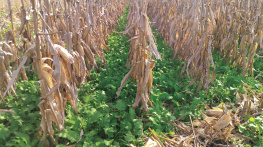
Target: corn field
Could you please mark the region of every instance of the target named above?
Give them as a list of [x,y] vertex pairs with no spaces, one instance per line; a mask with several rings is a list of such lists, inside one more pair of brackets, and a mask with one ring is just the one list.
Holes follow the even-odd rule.
[[[155,36],[157,32],[162,36],[164,42],[171,48],[165,48],[163,52],[171,49],[171,59],[179,61],[183,66],[175,75],[181,79],[188,79],[187,86],[194,90],[197,94],[203,91],[208,95],[211,90],[215,89],[215,84],[218,80],[218,59],[213,58],[218,55],[221,61],[230,64],[232,69],[237,69],[243,78],[252,78],[256,79],[262,75],[255,75],[255,60],[262,58],[263,44],[263,0],[232,0],[228,1],[224,0],[215,1],[211,0],[33,0],[27,1],[21,0],[21,9],[15,9],[12,5],[13,1],[7,0],[8,8],[7,15],[0,24],[0,93],[1,99],[0,114],[15,114],[13,110],[5,109],[10,103],[9,96],[21,99],[17,91],[17,84],[21,81],[27,81],[31,78],[26,74],[32,71],[37,75],[39,86],[38,90],[40,94],[38,108],[41,118],[35,137],[44,146],[55,146],[62,142],[59,135],[72,126],[66,125],[68,113],[66,109],[68,101],[77,116],[82,116],[79,111],[80,100],[79,93],[83,86],[93,79],[93,72],[102,68],[107,69],[108,64],[117,61],[108,61],[107,54],[113,52],[109,41],[113,33],[128,37],[129,51],[121,54],[127,55],[125,62],[126,66],[120,67],[127,70],[122,80],[118,85],[118,90],[113,87],[116,98],[111,98],[110,104],[114,103],[116,99],[124,99],[122,93],[126,91],[130,81],[135,85],[133,104],[124,104],[136,110],[127,109],[128,113],[135,110],[144,122],[141,128],[146,127],[150,129],[143,138],[146,147],[165,146],[222,146],[251,144],[255,139],[238,132],[241,126],[248,125],[254,117],[261,115],[263,104],[263,88],[253,89],[255,85],[239,80],[240,86],[231,93],[234,98],[233,102],[220,101],[214,102],[212,97],[212,103],[208,104],[202,102],[203,100],[198,103],[198,115],[189,115],[188,121],[183,121],[181,116],[175,120],[165,120],[166,124],[173,127],[174,133],[169,135],[153,131],[147,122],[156,122],[144,116],[159,115],[151,112],[157,104],[156,100],[150,98],[155,97],[156,74],[160,68],[159,64],[167,60],[159,49],[158,40]],[[120,21],[126,8],[128,12],[125,30],[116,31],[115,27],[121,26]],[[77,145],[85,133],[93,131],[80,129],[79,139],[73,146]],[[106,133],[104,140],[117,138]],[[176,101],[176,97],[187,90],[182,90],[172,98]],[[170,76],[164,83],[174,81]],[[162,102],[173,106],[169,100]],[[118,116],[118,123],[121,123],[122,118]],[[258,124],[259,134],[263,131]],[[188,92],[190,96],[195,96],[192,92]],[[263,144],[262,137],[258,142]],[[117,110],[122,110],[122,105],[119,109],[116,105]],[[130,143],[131,139],[124,138]],[[263,63],[258,63],[261,68]],[[166,105],[160,104],[166,109]],[[142,106],[140,110],[135,108]],[[125,44],[123,41],[118,44]],[[174,82],[173,85],[180,84]]]
[[[40,112],[42,117],[37,137],[42,136],[41,141],[46,146],[50,145],[47,134],[54,145],[58,139],[54,137],[53,122],[58,128],[58,133],[64,129],[65,107],[68,101],[72,106],[76,113],[78,113],[77,104],[78,95],[77,91],[77,87],[84,83],[89,73],[89,71],[97,67],[95,56],[100,58],[101,62],[106,66],[103,50],[107,48],[105,40],[116,24],[118,19],[126,5],[125,1],[118,2],[116,1],[64,1],[64,5],[59,1],[48,1],[40,2],[32,0],[31,3],[33,14],[30,13],[30,9],[25,8],[22,0],[22,5],[20,15],[21,24],[19,33],[23,42],[23,46],[18,46],[16,43],[14,28],[12,23],[12,29],[4,34],[6,41],[2,43],[1,78],[1,89],[5,88],[5,92],[1,93],[3,102],[5,102],[4,97],[12,92],[15,96],[15,91],[13,85],[21,70],[23,79],[26,79],[24,64],[33,59],[32,67],[37,74],[39,79],[41,98],[39,105]],[[32,14],[34,20],[33,25],[34,30],[30,30],[29,18]],[[10,60],[13,61],[12,65],[14,70],[12,74],[9,68]],[[23,56],[18,57],[18,50],[23,50]],[[10,18],[12,22],[12,12],[10,9]],[[8,0],[9,8],[11,9],[11,4]],[[34,31],[35,37],[31,36]],[[67,51],[65,48],[67,45]]]

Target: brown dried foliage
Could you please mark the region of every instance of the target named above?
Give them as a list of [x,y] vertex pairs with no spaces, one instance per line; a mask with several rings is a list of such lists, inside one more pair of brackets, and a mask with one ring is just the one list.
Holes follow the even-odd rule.
[[[132,80],[136,79],[137,85],[137,91],[135,101],[131,107],[136,108],[139,104],[141,102],[145,111],[148,111],[148,103],[152,105],[150,100],[148,96],[151,90],[153,81],[152,70],[155,66],[155,62],[152,58],[161,59],[160,55],[155,44],[155,39],[152,33],[151,28],[149,24],[149,20],[146,13],[147,11],[147,0],[133,0],[130,5],[128,17],[127,28],[125,32],[121,32],[125,34],[129,33],[130,38],[130,50],[128,55],[127,66],[126,64],[127,70],[131,65],[131,68],[122,81],[120,87],[117,92],[118,97],[125,83],[130,75]],[[146,42],[149,41],[149,44]]]
[[[243,135],[239,133],[237,126],[241,124],[246,124],[249,122],[244,120],[244,117],[249,114],[250,116],[254,117],[261,114],[262,104],[262,93],[258,93],[252,90],[247,84],[243,83],[243,91],[247,92],[244,94],[239,94],[237,91],[236,94],[237,100],[234,105],[224,105],[216,107],[210,108],[206,106],[207,110],[205,112],[201,112],[203,119],[201,120],[196,118],[193,122],[190,115],[191,123],[186,124],[185,122],[181,122],[179,119],[174,122],[168,122],[179,130],[174,135],[169,137],[163,134],[162,136],[157,135],[152,132],[155,139],[160,145],[162,142],[157,140],[158,138],[165,140],[165,146],[180,146],[184,147],[193,146],[226,146],[230,144],[234,145],[245,144],[249,144],[250,138]],[[235,138],[235,142],[231,143],[231,138]],[[232,111],[235,110],[235,112]]]
[[[122,13],[127,3],[125,0],[118,1],[108,0],[64,1],[63,7],[60,1],[53,1],[45,0],[37,5],[37,1],[33,0],[31,2],[33,10],[33,14],[24,8],[23,0],[21,10],[18,14],[20,18],[21,24],[18,35],[19,34],[23,44],[16,44],[15,39],[11,38],[14,36],[14,29],[8,33],[11,39],[7,39],[8,43],[1,41],[0,52],[0,60],[1,68],[0,85],[1,91],[5,91],[2,98],[3,102],[6,93],[10,93],[10,89],[15,95],[15,91],[13,87],[19,74],[23,69],[24,64],[33,60],[32,67],[38,75],[39,79],[41,98],[39,105],[40,111],[42,117],[37,137],[42,136],[41,140],[45,146],[50,146],[49,140],[56,145],[58,138],[54,138],[54,134],[60,132],[64,129],[65,111],[65,107],[68,101],[77,114],[78,113],[77,106],[78,97],[77,86],[81,86],[86,80],[86,77],[89,71],[97,67],[95,56],[99,57],[106,66],[103,50],[108,48],[105,41],[114,28],[117,23],[118,18]],[[12,59],[15,70],[11,73],[9,67]],[[18,56],[18,50],[25,52],[22,56]],[[58,132],[54,132],[53,125],[58,126]],[[29,20],[30,15],[33,15],[33,24]],[[36,37],[31,37],[33,30],[36,35]],[[31,30],[32,24],[35,29]]]
[[[198,92],[202,86],[206,89],[209,88],[209,83],[215,80],[215,72],[216,68],[213,61],[212,54],[212,49],[219,49],[220,54],[224,59],[233,63],[233,67],[239,65],[243,70],[242,74],[246,75],[249,69],[249,73],[253,75],[253,57],[255,56],[258,49],[262,49],[262,5],[262,1],[258,0],[254,1],[236,0],[227,1],[199,0],[172,0],[168,1],[164,0],[151,0],[149,4],[148,14],[152,18],[153,22],[152,26],[158,30],[163,36],[168,45],[174,49],[174,55],[172,56],[186,61],[185,65],[181,73],[186,69],[187,75],[192,80],[189,85],[193,85],[197,80],[199,83],[197,90]],[[211,67],[213,70],[212,74],[210,71]]]

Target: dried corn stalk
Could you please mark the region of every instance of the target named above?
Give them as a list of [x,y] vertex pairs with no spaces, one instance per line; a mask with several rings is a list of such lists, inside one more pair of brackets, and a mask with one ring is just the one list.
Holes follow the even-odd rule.
[[262,20],[263,12],[263,2],[260,0],[250,1],[240,0],[236,0],[231,2],[225,2],[221,1],[216,3],[214,7],[214,11],[219,13],[216,13],[215,18],[217,20],[217,24],[213,34],[215,35],[215,44],[214,42],[216,48],[220,48],[220,52],[222,56],[224,56],[226,60],[232,62],[234,67],[238,64],[242,69],[242,75],[246,75],[249,69],[249,74],[253,76],[253,65],[254,61],[253,59],[258,49],[263,50],[262,33],[262,29],[263,18]]
[[[197,91],[203,86],[206,90],[209,86],[209,83],[215,79],[215,66],[212,57],[212,48],[219,49],[220,55],[228,61],[232,62],[234,67],[238,64],[242,69],[242,74],[246,76],[247,70],[253,76],[253,59],[256,54],[258,49],[262,50],[262,19],[263,11],[262,7],[263,3],[259,0],[254,1],[238,0],[227,1],[199,0],[173,0],[169,1],[163,0],[151,0],[149,4],[148,14],[152,18],[153,22],[152,26],[158,30],[163,36],[168,45],[174,49],[174,58],[176,57],[187,62],[182,70],[182,72],[186,69],[188,77],[191,77],[192,80],[189,85],[193,84],[197,81],[199,81],[199,85]],[[214,68],[211,76],[210,72],[210,68]]]
[[[174,48],[174,55],[173,57],[177,56],[181,60],[185,60],[187,61],[182,71],[183,72],[186,68],[187,76],[193,78],[189,86],[193,84],[197,81],[199,82],[198,91],[202,86],[207,89],[209,85],[215,78],[215,67],[212,56],[212,31],[215,27],[214,20],[210,20],[213,18],[213,13],[210,12],[211,8],[209,5],[205,5],[208,1],[200,0],[192,1],[194,0],[178,1],[179,2],[171,1],[165,1],[159,0],[150,2],[148,14],[152,17],[153,21],[153,27],[157,29],[163,35],[165,40],[170,46]],[[210,73],[211,66],[213,69],[212,76]]]
[[[12,28],[12,29],[6,32],[5,33],[5,43],[2,39],[2,30],[5,26],[5,23],[0,29],[0,54],[1,61],[0,62],[1,66],[0,77],[0,91],[1,99],[6,103],[4,99],[6,93],[11,94],[11,91],[17,98],[15,91],[15,86],[8,86],[12,76],[12,72],[10,66],[11,66],[13,71],[17,69],[20,62],[22,56],[19,55],[19,51],[20,49],[16,44],[16,40],[14,32],[15,30],[13,22],[13,13],[11,7],[11,2],[12,1],[8,0],[9,12],[10,21]],[[25,69],[22,66],[22,69],[20,73],[20,75],[23,80],[27,80],[28,79],[26,75]],[[12,60],[12,64],[11,62]]]
[[[42,119],[38,135],[43,133],[42,140],[45,144],[49,144],[45,134],[48,134],[52,141],[56,143],[57,139],[53,138],[54,134],[52,123],[56,124],[59,127],[58,132],[62,131],[64,127],[64,116],[65,106],[68,100],[77,114],[77,86],[82,85],[85,81],[87,71],[97,67],[95,56],[101,57],[103,63],[106,65],[106,61],[104,57],[103,49],[108,49],[105,40],[114,27],[117,23],[117,17],[121,15],[122,11],[125,7],[125,0],[118,3],[115,1],[104,1],[67,1],[65,5],[65,14],[61,14],[60,3],[53,3],[53,15],[49,14],[50,9],[47,9],[47,15],[43,15],[42,21],[44,22],[45,26],[44,31],[51,35],[49,40],[49,37],[40,39],[46,44],[46,50],[43,50],[43,45],[41,45],[42,51],[42,55],[46,56],[42,58],[41,67],[41,73],[43,78],[40,82],[42,99],[39,105],[40,109],[41,109]],[[109,15],[106,11],[110,12],[118,15]],[[66,43],[68,50],[63,47]],[[45,3],[46,7],[49,3]],[[45,18],[44,16],[50,16]]]
[[[107,0],[64,1],[64,8],[60,1],[53,1],[45,0],[37,6],[37,0],[32,0],[31,3],[33,10],[34,30],[30,30],[30,23],[28,20],[30,13],[22,6],[21,11],[18,15],[21,21],[19,32],[23,45],[19,46],[25,53],[20,57],[21,62],[15,62],[16,64],[12,74],[9,68],[10,60],[19,61],[17,56],[18,48],[13,38],[14,34],[11,30],[6,35],[7,40],[12,42],[8,43],[1,42],[0,51],[1,74],[0,79],[1,97],[4,90],[2,101],[7,93],[10,93],[10,89],[15,92],[13,87],[19,74],[23,71],[24,65],[27,61],[28,66],[32,59],[33,61],[32,66],[39,78],[41,97],[39,106],[42,117],[37,137],[42,136],[41,140],[45,146],[50,146],[49,140],[55,145],[59,139],[54,137],[55,132],[52,125],[58,126],[58,133],[64,129],[65,107],[68,101],[77,114],[77,107],[78,95],[77,90],[77,86],[81,86],[86,80],[86,76],[89,70],[97,67],[95,56],[100,57],[105,66],[106,65],[103,50],[108,48],[105,41],[117,23],[118,18],[122,13],[127,4],[126,0],[117,1]],[[30,36],[32,31],[34,31],[35,37]]]
[[[10,67],[10,61],[12,57],[13,56],[11,47],[7,44],[3,42],[0,42],[0,91],[1,99],[6,103],[5,99],[4,101],[3,90],[4,92],[6,87],[7,89],[7,86],[11,78],[10,76],[11,72]],[[12,93],[16,96],[15,90],[14,89],[12,85],[10,90],[8,90],[8,94],[10,95],[12,90]]]
[[[129,33],[130,38],[130,49],[129,53],[126,67],[129,68],[131,63],[131,68],[122,81],[120,87],[117,92],[118,97],[125,83],[130,75],[132,80],[136,79],[137,85],[137,91],[135,101],[131,107],[136,108],[139,104],[141,102],[145,111],[148,111],[148,107],[147,103],[151,103],[149,104],[152,105],[148,95],[151,91],[153,79],[152,72],[153,67],[154,69],[155,63],[153,56],[157,59],[161,59],[160,55],[155,44],[155,39],[153,35],[149,24],[149,20],[146,13],[147,9],[147,0],[133,0],[131,3],[128,16],[127,29],[123,32],[124,34]],[[146,42],[149,41],[149,44]]]

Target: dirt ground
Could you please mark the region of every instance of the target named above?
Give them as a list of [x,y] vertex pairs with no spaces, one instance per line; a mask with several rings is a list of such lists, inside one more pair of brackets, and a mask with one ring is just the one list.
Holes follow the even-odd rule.
[[[0,30],[3,25],[5,26],[2,29],[1,35],[2,35],[8,30],[10,30],[10,22],[9,11],[8,0],[0,0]],[[20,25],[20,21],[17,15],[17,12],[19,12],[22,4],[21,5],[21,0],[10,0],[11,4],[11,6],[13,13],[13,18],[15,27]],[[24,0],[24,4],[26,8],[29,8],[30,4],[30,0]]]
[[[7,17],[7,16],[9,13],[9,8],[8,3],[7,1],[9,0],[0,0],[0,24],[3,23],[4,20],[2,19],[10,19],[8,18]],[[16,17],[16,13],[20,11],[21,5],[21,0],[10,0],[11,4],[11,7],[13,11],[13,16]],[[30,0],[24,0],[24,2],[25,6],[29,6],[30,4]]]
[[[0,14],[3,15],[5,14],[5,16],[8,12],[8,5],[7,0],[0,0]],[[21,0],[10,0],[12,6],[12,10],[15,12],[19,11],[21,6]],[[25,5],[27,5],[31,2],[29,0],[24,0]]]

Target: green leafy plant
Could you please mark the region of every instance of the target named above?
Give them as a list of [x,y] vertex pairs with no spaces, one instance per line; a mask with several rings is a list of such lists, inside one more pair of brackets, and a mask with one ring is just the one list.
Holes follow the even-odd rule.
[[250,142],[248,142],[246,146],[254,145],[255,146],[262,146],[263,142],[263,116],[261,115],[262,116],[258,116],[254,118],[255,117],[250,117],[248,121],[248,124],[246,125],[240,125],[239,128],[239,132],[248,137],[251,138]]
[[40,94],[38,92],[38,82],[34,81],[22,81],[16,85],[18,99],[13,96],[9,96],[7,99],[9,104],[7,105],[1,103],[1,108],[12,110],[16,113],[10,113],[0,114],[0,141],[2,145],[7,146],[36,146],[39,142],[35,136],[37,129],[38,124],[39,126],[40,118],[38,103]]

